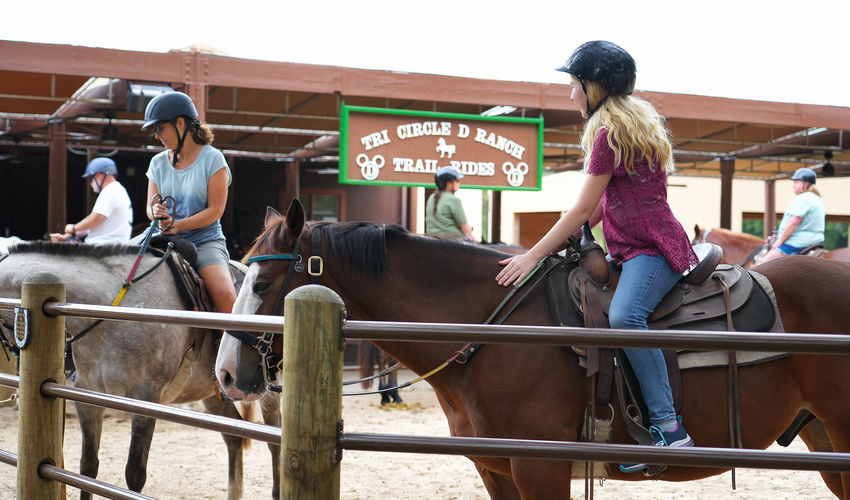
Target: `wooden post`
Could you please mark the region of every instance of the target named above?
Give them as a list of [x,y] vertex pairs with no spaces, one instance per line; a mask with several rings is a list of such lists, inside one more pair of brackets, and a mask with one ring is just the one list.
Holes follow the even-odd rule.
[[732,187],[734,177],[735,161],[735,157],[723,157],[720,161],[721,195],[720,208],[720,228],[731,229]]
[[62,483],[43,479],[38,474],[38,467],[42,462],[62,467],[64,412],[63,400],[41,395],[41,385],[47,381],[64,383],[64,316],[49,317],[42,312],[42,304],[48,300],[65,301],[65,284],[57,275],[39,271],[25,279],[22,285],[21,298],[22,307],[29,309],[29,343],[21,350],[20,360],[17,485],[17,499],[24,500],[60,499]]
[[763,216],[764,226],[764,238],[768,237],[776,227],[776,213],[775,190],[775,181],[772,179],[765,181],[765,208]]
[[48,127],[49,142],[48,187],[47,232],[61,232],[67,223],[66,205],[67,195],[66,189],[67,183],[67,166],[66,127],[64,122],[53,122]]
[[282,426],[281,449],[281,499],[314,500],[338,499],[340,494],[340,470],[341,450],[338,439],[341,428],[343,346],[341,334],[344,304],[337,294],[328,288],[317,285],[306,285],[293,290],[285,299],[284,313],[286,320],[283,355],[281,410]]

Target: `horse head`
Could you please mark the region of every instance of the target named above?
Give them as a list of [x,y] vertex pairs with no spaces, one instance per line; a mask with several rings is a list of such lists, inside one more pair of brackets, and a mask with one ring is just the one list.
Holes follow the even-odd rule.
[[[293,289],[308,282],[304,272],[304,263],[309,256],[302,254],[302,240],[309,241],[309,230],[305,220],[305,212],[300,202],[296,199],[291,204],[285,217],[271,207],[267,209],[264,230],[242,261],[251,264],[233,308],[233,313],[275,315],[281,314],[285,295]],[[282,335],[271,332],[261,335],[238,331],[228,331],[221,341],[216,362],[215,374],[225,394],[234,399],[256,400],[265,392],[267,384],[273,382],[279,370],[280,358],[278,353],[282,352]]]

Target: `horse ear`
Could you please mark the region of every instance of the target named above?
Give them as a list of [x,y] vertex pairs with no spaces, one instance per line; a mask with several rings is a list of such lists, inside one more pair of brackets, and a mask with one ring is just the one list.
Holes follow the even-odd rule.
[[302,231],[305,224],[305,214],[303,206],[297,198],[294,198],[291,203],[287,211],[285,218],[287,227],[288,227],[290,234],[297,235],[301,234]]
[[695,224],[694,231],[695,229],[695,236],[698,237],[700,233],[700,228],[698,224]]
[[282,218],[281,214],[277,210],[270,206],[267,206],[267,210],[264,222],[265,227],[269,227],[271,225],[275,222]]

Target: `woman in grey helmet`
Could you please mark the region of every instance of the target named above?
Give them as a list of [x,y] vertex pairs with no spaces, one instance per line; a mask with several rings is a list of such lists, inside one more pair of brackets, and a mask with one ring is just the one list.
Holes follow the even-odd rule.
[[430,195],[426,203],[425,233],[438,236],[453,238],[460,240],[473,241],[472,230],[468,223],[461,201],[454,194],[459,188],[462,175],[457,168],[450,166],[445,166],[437,169],[435,176],[436,191]]
[[147,105],[143,129],[150,129],[166,149],[152,158],[147,174],[149,180],[147,199],[151,199],[156,195],[171,197],[176,201],[175,206],[158,203],[147,207],[147,214],[150,219],[158,218],[160,228],[165,235],[177,235],[192,242],[197,247],[197,268],[217,312],[231,312],[236,295],[229,267],[229,255],[220,222],[226,203],[231,174],[222,153],[211,145],[213,138],[213,131],[198,119],[198,113],[191,99],[182,92],[169,92],[156,97]]
[[778,230],[778,235],[772,243],[768,252],[758,263],[763,263],[787,255],[797,254],[808,246],[824,243],[825,219],[825,212],[820,194],[814,186],[817,177],[812,169],[803,167],[796,170],[791,178],[793,191],[797,195],[783,217]]

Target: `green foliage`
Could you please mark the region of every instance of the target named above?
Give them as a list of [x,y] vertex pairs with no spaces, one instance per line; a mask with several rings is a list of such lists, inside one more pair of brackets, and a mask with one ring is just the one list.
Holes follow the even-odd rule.
[[764,224],[763,219],[743,219],[742,222],[742,232],[761,238],[765,237],[764,236]]
[[844,222],[827,222],[825,229],[825,238],[824,249],[831,250],[848,246],[848,223]]
[[[843,222],[826,222],[824,249],[831,250],[848,246],[848,228],[850,224]],[[742,232],[762,238],[764,234],[763,230],[764,224],[762,219],[744,219],[742,222]]]

